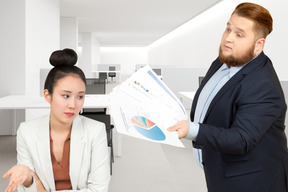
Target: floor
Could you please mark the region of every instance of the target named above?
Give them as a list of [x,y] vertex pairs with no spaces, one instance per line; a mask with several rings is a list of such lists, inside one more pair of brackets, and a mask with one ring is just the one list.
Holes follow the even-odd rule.
[[[115,157],[115,161],[113,164],[112,175],[109,188],[109,192],[174,192],[187,192],[192,191],[199,192],[203,192],[207,191],[202,169],[197,165],[192,153],[192,147],[190,141],[183,139],[182,141],[186,148],[179,148],[163,144],[155,143],[133,138],[128,136],[122,135],[122,157]],[[1,177],[9,168],[16,164],[16,140],[15,136],[0,136],[0,173]],[[0,178],[0,191],[4,191],[4,190],[8,183],[8,179]],[[114,133],[114,138],[115,150],[117,150],[117,133]]]
[[[113,172],[109,188],[109,192],[193,192],[207,192],[203,171],[197,164],[194,158],[193,154],[191,141],[184,139],[182,141],[186,148],[179,148],[168,145],[150,142],[122,135],[122,153],[121,157],[115,156],[115,161],[113,164]],[[16,140],[15,136],[0,136],[0,191],[4,191],[8,183],[8,179],[3,179],[2,176],[9,168],[16,164]],[[109,82],[107,85],[107,94],[118,84]],[[117,148],[117,132],[114,130],[114,150],[116,154]]]
[[[110,184],[109,192],[176,192],[189,192],[193,191],[198,192],[203,192],[207,191],[203,171],[197,164],[193,155],[191,141],[183,139],[182,141],[186,148],[179,148],[163,144],[155,143],[133,138],[128,136],[122,135],[122,157],[116,157],[113,166],[113,173]],[[117,142],[117,137],[113,140]]]
[[16,136],[0,136],[0,191],[4,191],[9,181],[8,179],[3,179],[2,177],[10,168],[16,164]]

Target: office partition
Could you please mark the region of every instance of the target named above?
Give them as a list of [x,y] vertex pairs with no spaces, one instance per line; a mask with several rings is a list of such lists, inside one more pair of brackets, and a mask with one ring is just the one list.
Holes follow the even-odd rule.
[[[173,91],[175,95],[179,97],[179,92],[190,92],[195,91],[198,89],[199,85],[199,77],[204,77],[208,69],[204,68],[187,68],[165,67],[161,69],[162,75],[162,79],[167,86]],[[191,105],[191,101],[187,102],[188,101],[183,101],[183,104],[186,109],[190,109]]]

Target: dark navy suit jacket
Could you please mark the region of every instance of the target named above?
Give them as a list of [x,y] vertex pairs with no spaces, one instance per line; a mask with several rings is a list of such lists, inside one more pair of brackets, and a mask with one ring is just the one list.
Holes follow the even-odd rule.
[[[208,190],[210,192],[287,192],[288,164],[288,159],[287,142],[284,130],[285,115],[287,107],[285,101],[282,89],[275,71],[269,58],[263,52],[257,57],[248,63],[223,86],[213,99],[209,107],[203,122],[200,126],[199,132],[195,142],[193,140],[193,147],[202,149],[203,163]],[[220,68],[223,63],[217,58],[212,64],[195,95],[191,111],[191,120],[193,121],[195,109],[200,92],[213,74]]]

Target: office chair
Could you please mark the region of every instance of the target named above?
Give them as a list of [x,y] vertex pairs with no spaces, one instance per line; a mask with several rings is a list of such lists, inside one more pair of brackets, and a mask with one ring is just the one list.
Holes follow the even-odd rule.
[[[87,95],[92,94],[106,94],[106,80],[104,79],[90,78],[86,78],[86,90],[85,94]],[[90,113],[99,113],[106,114],[106,108],[85,108],[84,107],[83,112]]]
[[199,86],[200,86],[204,78],[204,76],[199,76],[198,78]]
[[112,148],[111,149],[110,158],[110,173],[112,176],[112,163],[114,163],[114,159],[113,144],[113,131],[114,125],[111,125],[111,122],[110,115],[104,114],[91,113],[87,113],[83,112],[81,115],[104,123],[106,127],[107,139],[108,147]]
[[107,73],[105,72],[99,72],[99,79],[104,79],[105,83],[107,81],[108,77],[107,78]]
[[[108,72],[108,77],[111,77],[111,81],[113,82],[113,77],[116,77],[116,72]],[[116,67],[114,66],[109,66],[109,71],[115,71],[116,69]]]

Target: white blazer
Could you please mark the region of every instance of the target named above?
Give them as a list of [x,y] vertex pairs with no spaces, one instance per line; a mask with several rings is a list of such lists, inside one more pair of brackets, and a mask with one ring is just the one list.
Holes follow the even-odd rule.
[[[73,122],[71,134],[70,151],[70,177],[73,190],[66,190],[69,191],[107,192],[109,184],[110,178],[109,156],[106,136],[105,124],[82,116],[77,116]],[[52,166],[50,148],[49,123],[49,115],[30,121],[21,123],[21,124],[17,132],[17,158],[18,164],[26,165],[36,172],[47,191],[55,191],[55,185]],[[18,191],[31,191],[36,192],[36,185],[34,181],[31,187],[25,188],[22,184],[18,189]]]

